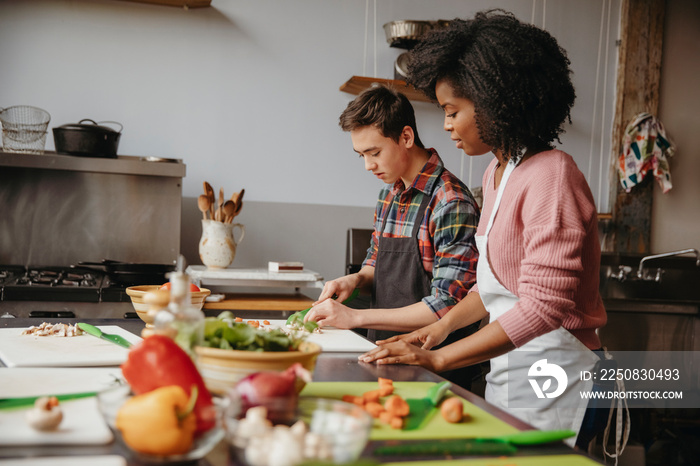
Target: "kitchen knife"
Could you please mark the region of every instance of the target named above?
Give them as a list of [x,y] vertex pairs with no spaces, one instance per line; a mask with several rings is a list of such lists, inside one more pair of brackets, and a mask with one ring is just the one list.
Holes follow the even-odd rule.
[[[0,399],[0,410],[33,406],[36,400],[40,396],[30,396],[32,397],[10,398]],[[57,395],[43,395],[46,396],[55,396],[60,401],[64,401],[83,398],[96,396],[98,392],[83,392],[85,393],[80,393]]]
[[443,381],[434,385],[429,388],[425,397],[421,398],[411,398],[405,399],[409,406],[409,414],[406,420],[404,430],[415,430],[420,428],[437,411],[437,406],[447,391],[453,385],[448,381]]
[[118,335],[105,333],[98,328],[92,325],[85,323],[78,323],[77,326],[79,328],[83,331],[89,334],[94,336],[111,342],[125,348],[130,348],[132,344],[124,338]]
[[549,431],[530,430],[511,434],[489,438],[453,439],[438,441],[433,440],[386,444],[375,448],[374,454],[378,456],[403,455],[409,454],[414,455],[462,455],[513,454],[517,451],[515,445],[521,446],[526,445],[536,445],[560,441],[577,435],[572,430],[555,430]]
[[[286,324],[289,325],[298,320],[298,321],[302,322],[306,314],[310,311],[311,307],[304,310],[296,312],[287,318]],[[341,303],[345,305],[348,304],[357,297],[359,293],[359,289],[354,289],[350,296]]]

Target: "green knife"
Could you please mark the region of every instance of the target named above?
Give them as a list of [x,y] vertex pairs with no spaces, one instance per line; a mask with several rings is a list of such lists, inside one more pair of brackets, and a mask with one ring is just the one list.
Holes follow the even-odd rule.
[[420,441],[383,445],[375,448],[374,453],[379,456],[406,455],[442,455],[446,454],[459,455],[477,454],[481,455],[490,454],[514,454],[517,450],[514,446],[537,445],[559,441],[575,436],[576,432],[569,430],[555,430],[549,431],[530,430],[511,434],[487,438],[453,439],[438,441],[434,440],[426,441]]
[[435,384],[429,388],[425,397],[421,398],[411,398],[405,399],[409,406],[409,415],[406,420],[406,424],[403,430],[415,430],[424,425],[437,410],[436,408],[448,390],[453,385],[448,381],[444,381]]
[[125,348],[129,349],[132,345],[129,341],[122,337],[118,335],[105,333],[97,327],[86,323],[78,323],[77,326],[79,328],[83,331],[89,334],[94,336],[111,342]]
[[[298,320],[303,322],[305,315],[310,311],[311,307],[304,310],[296,312],[287,318],[286,324],[288,325]],[[347,305],[358,296],[360,290],[356,288],[347,299],[342,302],[342,304]]]
[[[29,397],[0,399],[0,410],[25,407],[34,405],[35,401],[40,396],[33,396]],[[64,401],[83,398],[96,396],[98,392],[82,392],[84,393],[79,393],[59,395],[44,395],[47,396],[55,396],[60,401]]]

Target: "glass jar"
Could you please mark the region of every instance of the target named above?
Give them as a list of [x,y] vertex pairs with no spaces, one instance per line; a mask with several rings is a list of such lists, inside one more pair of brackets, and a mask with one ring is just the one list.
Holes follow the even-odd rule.
[[170,273],[170,299],[167,309],[161,311],[156,315],[154,324],[156,333],[170,335],[178,345],[194,358],[194,347],[202,344],[204,340],[204,313],[198,308],[193,306],[190,287],[191,283],[188,275],[180,271]]

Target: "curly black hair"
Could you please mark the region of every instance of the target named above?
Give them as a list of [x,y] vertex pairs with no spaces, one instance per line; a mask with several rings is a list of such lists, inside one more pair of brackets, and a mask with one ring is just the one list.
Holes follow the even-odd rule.
[[512,14],[503,10],[496,9],[477,13],[472,20],[454,19],[446,27],[433,30],[410,52],[407,81],[435,101],[435,87],[438,81],[444,80],[451,85],[456,96],[470,99],[474,103],[477,125],[483,142],[503,152],[504,156],[517,160],[524,150],[541,151],[552,147],[552,142],[564,132],[563,125],[570,120],[570,111],[575,99],[575,91],[571,81],[570,62],[565,52],[548,32],[520,21]]

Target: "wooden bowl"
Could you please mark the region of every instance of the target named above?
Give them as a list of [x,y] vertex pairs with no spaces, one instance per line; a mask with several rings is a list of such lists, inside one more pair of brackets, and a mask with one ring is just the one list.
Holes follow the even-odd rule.
[[[126,289],[126,293],[130,296],[133,307],[141,319],[147,324],[153,324],[153,317],[148,313],[149,309],[149,305],[144,301],[144,297],[147,293],[159,290],[162,285],[142,285],[138,286],[131,286]],[[192,305],[201,310],[205,302],[205,298],[211,294],[211,290],[201,287],[199,292],[191,292],[192,301]]]
[[[194,348],[197,358],[197,366],[208,389],[215,394],[224,395],[240,380],[252,373],[264,371],[283,371],[295,363],[300,363],[304,368],[313,373],[318,355],[321,353],[321,347],[315,343],[305,341],[299,347],[298,351],[265,352],[223,349],[203,347],[198,346]],[[301,391],[302,386],[296,387]]]

